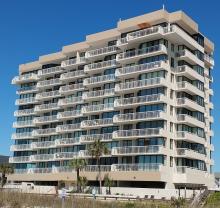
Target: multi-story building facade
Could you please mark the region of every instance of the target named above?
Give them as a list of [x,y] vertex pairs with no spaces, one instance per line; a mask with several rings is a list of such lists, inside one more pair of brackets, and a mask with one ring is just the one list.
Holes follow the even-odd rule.
[[118,186],[129,187],[171,188],[184,187],[188,188],[211,187],[214,183],[214,177],[212,173],[213,160],[211,156],[214,149],[211,140],[213,133],[211,127],[213,120],[211,113],[213,106],[211,99],[213,92],[211,88],[212,78],[211,73],[214,63],[212,56],[214,48],[214,44],[199,32],[197,24],[182,11],[170,13],[164,10],[160,10],[127,20],[119,21],[116,28],[106,31],[86,36],[86,41],[70,45],[64,46],[60,52],[39,57],[37,61],[20,65],[19,70],[20,74],[13,79],[12,83],[19,86],[17,93],[19,97],[16,101],[18,109],[15,113],[16,122],[12,125],[17,131],[11,136],[15,143],[11,147],[13,154],[9,161],[15,165],[15,174],[10,176],[10,180],[44,182],[54,184],[59,180],[70,181],[76,179],[76,174],[68,166],[70,160],[74,158],[85,158],[89,164],[80,173],[88,178],[90,184],[96,184],[98,168],[95,161],[88,152],[89,145],[96,140],[104,142],[109,149],[109,153],[101,158],[102,177],[107,173]]

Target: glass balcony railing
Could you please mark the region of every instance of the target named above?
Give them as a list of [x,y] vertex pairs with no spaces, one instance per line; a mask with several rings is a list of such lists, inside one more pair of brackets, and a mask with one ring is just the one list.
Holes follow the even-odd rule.
[[38,71],[38,76],[43,76],[52,75],[57,73],[61,73],[62,72],[62,68],[59,66],[55,66],[57,67],[46,68]]
[[76,84],[68,85],[60,87],[59,91],[62,95],[63,94],[70,92],[79,91],[84,89],[83,83],[80,83]]
[[17,84],[33,81],[37,81],[39,79],[37,74],[31,73],[30,74],[26,74],[14,77],[12,81],[12,84]]
[[93,98],[97,99],[97,97],[103,97],[114,96],[115,89],[113,87],[112,89],[108,89],[95,91],[84,92],[83,94],[83,98],[84,100],[89,99],[95,99]]
[[60,79],[58,78],[54,79],[50,79],[50,80],[39,81],[37,84],[37,88],[49,87],[57,85],[60,85],[61,83]]
[[86,120],[81,122],[81,127],[83,128],[87,127],[91,127],[106,126],[113,125],[113,119],[111,118],[105,118],[107,119],[102,119]]
[[26,116],[33,115],[34,114],[34,110],[32,107],[32,109],[18,110],[14,112],[14,116],[18,116],[16,117],[22,116]]
[[97,76],[97,77],[86,78],[83,83],[85,85],[89,85],[96,84],[94,85],[100,84],[112,82],[116,81],[115,80],[115,76],[114,74],[110,74],[110,75]]
[[97,57],[103,55],[108,55],[114,53],[118,52],[117,51],[117,47],[115,46],[110,46],[102,48],[91,50],[86,52],[86,57],[89,58]]
[[109,111],[114,110],[114,104],[112,103],[106,103],[108,104],[93,105],[86,106],[82,107],[82,111],[84,114],[89,113],[101,112],[105,111]]
[[57,91],[52,91],[44,92],[36,94],[36,99],[39,99],[37,100],[48,98],[46,99],[51,98],[62,96],[61,95],[60,93],[59,90],[55,90]]
[[61,125],[56,128],[57,130],[57,132],[68,132],[79,131],[81,127],[80,124],[81,123],[77,123],[75,124],[67,124]]
[[110,60],[106,61],[95,63],[90,64],[85,66],[84,69],[85,72],[88,72],[100,70],[113,67],[116,67],[116,60]]
[[89,142],[93,142],[97,140],[104,141],[111,141],[112,139],[112,133],[108,133],[104,134],[97,134],[85,135],[81,135],[80,138],[80,142],[85,143]]
[[61,99],[58,101],[58,106],[73,105],[82,103],[83,101],[82,97],[71,97],[67,98]]
[[44,104],[35,106],[34,111],[41,111],[54,110],[59,108],[58,103],[50,103],[48,104]]
[[81,117],[82,115],[81,110],[75,110],[71,111],[66,111],[58,113],[57,117],[59,118],[57,119],[68,118]]
[[84,71],[85,70],[78,70],[76,71],[68,72],[61,75],[60,80],[64,81],[67,80],[71,79],[71,80],[80,78],[85,76],[86,75]]
[[70,59],[66,60],[61,62],[61,67],[65,68],[78,65],[85,64],[86,62],[86,61],[85,57],[76,57],[78,58]]

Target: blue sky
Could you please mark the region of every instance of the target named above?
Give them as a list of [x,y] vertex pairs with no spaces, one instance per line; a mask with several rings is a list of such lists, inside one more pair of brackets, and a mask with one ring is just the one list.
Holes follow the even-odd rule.
[[16,108],[14,104],[16,97],[16,87],[11,85],[11,80],[18,72],[18,66],[19,64],[35,60],[41,55],[59,51],[63,45],[67,45],[76,42],[84,40],[86,34],[90,34],[112,28],[116,27],[116,22],[120,19],[125,19],[163,8],[161,7],[164,2],[166,9],[170,12],[178,10],[183,10],[196,21],[199,25],[201,32],[215,43],[215,67],[213,71],[214,81],[213,87],[215,92],[213,101],[215,108],[213,113],[215,121],[213,127],[215,134],[213,141],[215,145],[215,151],[214,155],[215,163],[215,170],[220,172],[220,130],[219,126],[220,106],[220,86],[218,82],[220,75],[218,68],[220,61],[219,56],[220,38],[219,18],[220,20],[220,2],[217,0],[208,1],[194,0],[134,0],[86,0],[82,1],[72,0],[12,0],[0,0],[0,68],[1,72],[0,81],[0,154],[10,154],[9,147],[12,143],[11,139],[11,135],[13,131],[12,124],[14,120],[13,113]]

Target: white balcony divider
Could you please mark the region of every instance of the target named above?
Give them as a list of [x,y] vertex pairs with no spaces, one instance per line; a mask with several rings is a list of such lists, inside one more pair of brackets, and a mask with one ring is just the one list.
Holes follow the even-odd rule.
[[92,98],[101,97],[113,96],[115,91],[115,89],[113,88],[109,89],[95,91],[85,92],[83,94],[83,99],[88,99]]
[[86,57],[89,58],[96,57],[98,56],[107,54],[117,52],[117,47],[115,46],[110,46],[102,48],[91,50],[86,52]]
[[114,82],[115,80],[115,74],[108,74],[110,75],[105,75],[93,77],[84,79],[84,80],[83,84],[86,85],[96,84],[110,82]]

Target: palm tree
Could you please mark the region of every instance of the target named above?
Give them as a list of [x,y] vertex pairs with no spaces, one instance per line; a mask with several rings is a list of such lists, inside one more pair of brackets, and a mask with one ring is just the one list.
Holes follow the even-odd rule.
[[0,166],[1,180],[1,187],[3,187],[7,181],[7,179],[6,175],[11,174],[15,171],[14,170],[12,166],[8,164],[1,164]]
[[83,187],[81,189],[83,193],[88,182],[87,178],[84,176],[83,177],[79,177],[79,183],[80,187]]
[[177,208],[179,208],[184,207],[185,203],[185,199],[181,197],[177,198],[176,200],[176,198],[172,198],[171,201],[171,206]]
[[88,151],[91,156],[96,159],[96,162],[98,167],[98,171],[99,175],[98,173],[99,183],[99,193],[101,194],[102,183],[101,174],[101,166],[100,162],[101,156],[109,153],[109,151],[107,147],[104,143],[100,142],[100,140],[95,140],[97,141],[93,141],[95,142],[89,146]]
[[104,186],[105,186],[108,193],[109,194],[111,194],[111,188],[113,184],[113,180],[109,178],[110,177],[106,174],[104,178]]
[[74,159],[70,161],[69,166],[74,169],[77,173],[77,192],[79,192],[80,188],[79,188],[80,172],[87,164],[87,162],[83,159],[77,158],[79,159]]

